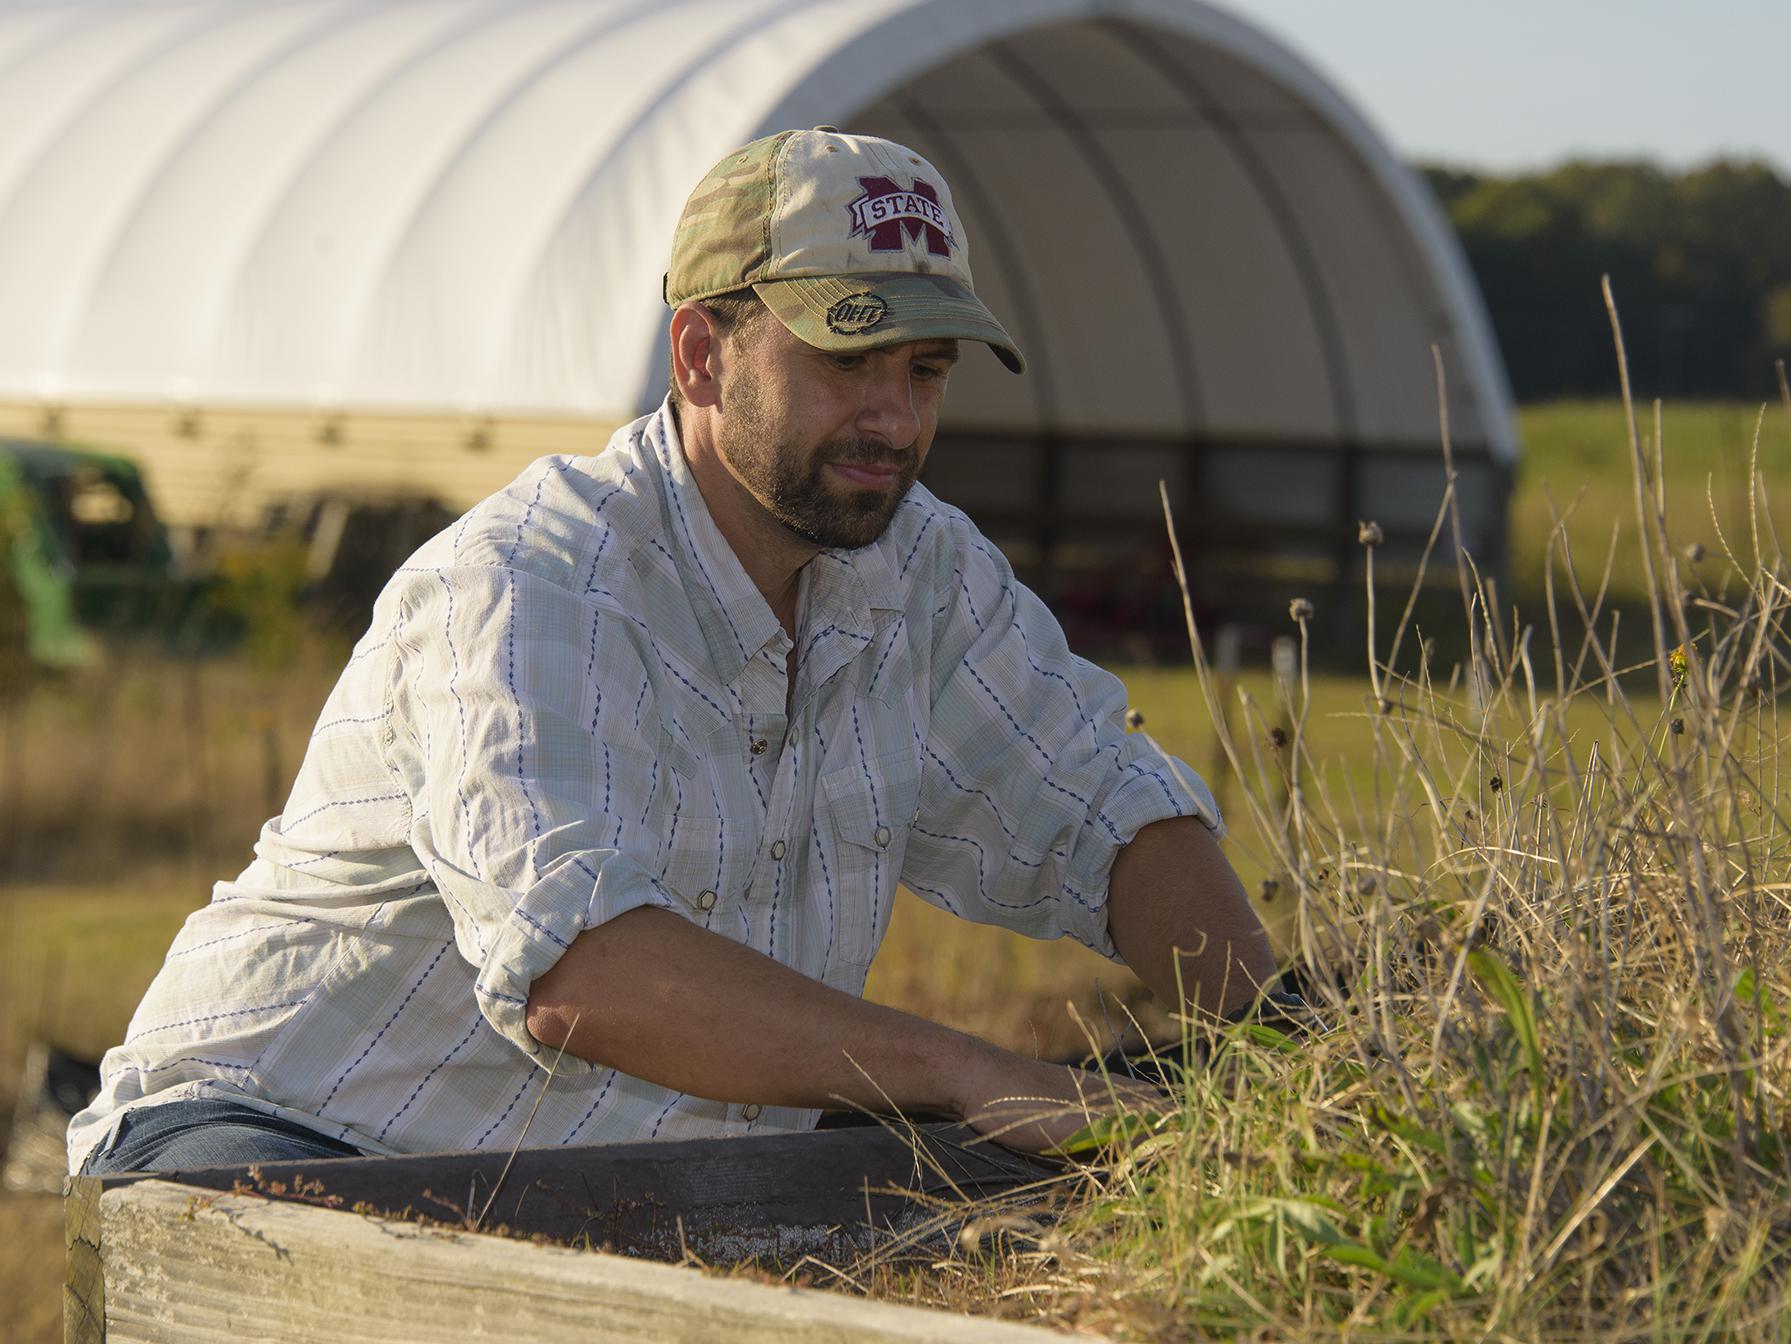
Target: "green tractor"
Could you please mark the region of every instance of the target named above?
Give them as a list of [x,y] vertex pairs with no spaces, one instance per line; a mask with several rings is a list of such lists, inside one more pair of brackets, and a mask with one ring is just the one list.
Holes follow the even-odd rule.
[[166,531],[156,516],[137,468],[126,458],[87,449],[33,440],[0,439],[0,663],[20,654],[33,666],[56,668],[76,667],[92,659],[99,636],[167,625],[188,603],[191,588],[178,574]]

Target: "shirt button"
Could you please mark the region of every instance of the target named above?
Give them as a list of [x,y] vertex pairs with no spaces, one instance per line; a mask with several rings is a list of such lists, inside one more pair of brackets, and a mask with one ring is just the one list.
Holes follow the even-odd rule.
[[874,834],[874,840],[879,847],[887,847],[892,838],[892,833],[888,827],[882,826],[877,829]]
[[711,889],[702,891],[698,899],[698,904],[700,908],[706,911],[714,907],[718,898],[717,892]]
[[780,861],[784,856],[786,849],[785,843],[781,840],[773,842],[770,848],[770,856],[775,861]]
[[762,1112],[761,1106],[756,1103],[752,1103],[745,1106],[742,1111],[743,1118],[749,1121],[756,1120]]
[[801,731],[799,726],[792,726],[789,730],[787,737],[788,743],[793,744],[798,742],[801,735]]
[[753,739],[750,743],[750,750],[753,755],[758,756],[762,755],[768,750],[768,744],[765,738]]

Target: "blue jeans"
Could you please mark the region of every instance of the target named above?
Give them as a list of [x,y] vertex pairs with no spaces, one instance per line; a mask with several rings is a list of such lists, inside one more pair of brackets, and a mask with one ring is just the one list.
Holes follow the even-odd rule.
[[141,1107],[125,1114],[110,1141],[95,1149],[82,1166],[83,1176],[146,1171],[174,1171],[315,1158],[364,1157],[363,1151],[281,1117],[270,1115],[229,1100],[194,1098]]

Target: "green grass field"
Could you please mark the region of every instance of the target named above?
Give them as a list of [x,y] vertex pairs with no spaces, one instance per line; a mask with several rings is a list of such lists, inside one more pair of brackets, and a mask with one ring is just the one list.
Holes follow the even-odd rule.
[[[1785,950],[1787,873],[1776,701],[1725,684],[1693,715],[1678,695],[1664,713],[1650,668],[1561,699],[1541,629],[1532,644],[1536,700],[1514,661],[1511,688],[1480,715],[1432,668],[1437,687],[1386,687],[1398,711],[1381,717],[1366,675],[1320,675],[1292,692],[1251,668],[1222,697],[1242,775],[1227,766],[1204,691],[1188,667],[1119,668],[1148,733],[1210,778],[1231,820],[1230,853],[1261,905],[1281,947],[1389,972],[1356,985],[1368,1017],[1334,1045],[1291,1061],[1239,1057],[1189,1095],[1216,1111],[1173,1119],[1046,1256],[1034,1242],[918,1280],[879,1278],[883,1292],[995,1311],[1000,1291],[1020,1289],[1057,1320],[1091,1310],[1086,1284],[1107,1285],[1133,1306],[1102,1319],[1115,1332],[1258,1329],[1290,1337],[1443,1338],[1496,1321],[1518,1334],[1546,1319],[1605,1323],[1626,1339],[1651,1303],[1694,1332],[1765,1310],[1760,1294],[1696,1252],[1687,1229],[1706,1226],[1735,1263],[1782,1275],[1788,1252],[1782,1163],[1728,1105],[1741,1087],[1761,1116],[1779,1114],[1787,1051],[1775,1033],[1791,957],[1759,964],[1747,1024],[1723,1026],[1737,998],[1707,970],[1707,893],[1752,904],[1729,936]],[[293,668],[206,666],[196,701],[182,671],[123,667],[40,693],[0,725],[0,769],[11,805],[0,913],[0,1104],[32,1034],[94,1053],[116,1039],[182,917],[247,858],[255,828],[292,767],[333,672],[322,659]],[[1043,1056],[1081,1043],[1066,1002],[1095,1022],[1129,1007],[1163,1030],[1135,979],[1085,950],[971,927],[907,899],[871,977],[870,995]],[[1563,514],[1582,586],[1595,590],[1617,525],[1611,588],[1633,614],[1645,593],[1621,406],[1601,401],[1526,408],[1520,419],[1527,450],[1511,512],[1516,592],[1540,595],[1553,507]],[[1749,484],[1759,407],[1694,404],[1664,409],[1664,502],[1676,544],[1704,547],[1682,571],[1719,611],[1699,617],[1728,629],[1750,593],[1770,605],[1778,545],[1769,524],[1749,525]],[[52,1338],[60,1257],[55,1201],[0,1198],[0,1299],[34,1304],[10,1322],[12,1339]],[[1603,980],[1585,964],[1587,930],[1545,915],[1548,902],[1595,920],[1578,883],[1604,883],[1604,913],[1657,950]],[[1704,827],[1715,885],[1663,897],[1688,827]],[[1506,930],[1518,991],[1459,960],[1488,924]],[[1791,429],[1773,405],[1759,432],[1757,466],[1767,481],[1791,481]],[[1707,754],[1682,768],[1696,788],[1660,794],[1645,762],[1691,739]],[[1625,614],[1620,663],[1644,660],[1646,618]],[[1723,739],[1720,704],[1743,703],[1752,737]],[[1588,1006],[1561,969],[1573,964],[1609,1001]],[[1625,1256],[1620,1237],[1652,1238],[1653,1271]],[[1608,1179],[1623,1217],[1592,1198]],[[1572,1099],[1586,1077],[1599,1079],[1598,1101]],[[1669,734],[1673,716],[1691,717],[1690,737]],[[1398,602],[1381,603],[1382,647]],[[1299,727],[1298,755],[1272,738]],[[1566,638],[1569,669],[1585,643]]]

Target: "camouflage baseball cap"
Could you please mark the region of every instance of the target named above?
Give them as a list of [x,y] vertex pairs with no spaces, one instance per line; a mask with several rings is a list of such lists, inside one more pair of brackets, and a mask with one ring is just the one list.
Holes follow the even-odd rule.
[[962,338],[985,342],[1011,371],[1022,372],[1025,361],[1014,341],[974,293],[964,232],[945,181],[923,157],[892,141],[820,128],[763,137],[729,154],[707,174],[689,197],[677,226],[663,294],[670,307],[750,287],[796,337],[818,348],[844,353],[923,338]]

